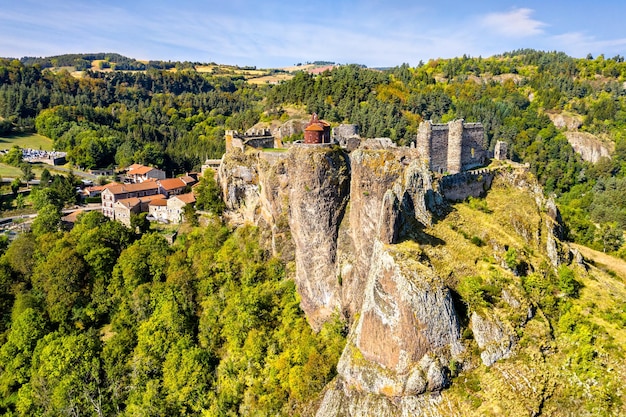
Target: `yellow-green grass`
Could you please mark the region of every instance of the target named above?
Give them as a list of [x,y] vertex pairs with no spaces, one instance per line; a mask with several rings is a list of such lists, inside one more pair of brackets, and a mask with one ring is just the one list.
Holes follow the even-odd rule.
[[[21,178],[23,174],[22,170],[20,168],[9,165],[0,162],[0,177],[5,178]],[[50,172],[63,175],[67,175],[67,173],[65,172],[54,170],[54,167],[46,165],[47,164],[38,163],[36,164],[31,164],[32,168],[32,171],[36,178],[40,178],[42,170],[47,168]]]
[[15,178],[20,177],[24,174],[23,173],[20,168],[15,167],[1,163],[0,164],[0,176],[4,178]]
[[591,260],[600,268],[611,270],[620,276],[626,282],[626,262],[623,260],[604,253],[599,251],[597,251],[582,245],[572,244],[572,246],[578,250],[582,254],[584,258]]
[[[472,357],[465,365],[471,364],[453,380],[452,387],[443,393],[442,411],[450,415],[485,416],[514,415],[531,415],[542,410],[545,415],[561,416],[570,415],[580,408],[580,415],[607,415],[601,407],[603,398],[611,393],[620,396],[623,390],[617,388],[626,374],[626,368],[619,357],[626,351],[626,326],[620,315],[626,299],[626,286],[621,275],[626,269],[626,262],[578,246],[582,254],[596,264],[587,271],[575,265],[570,265],[582,287],[578,296],[565,300],[562,307],[570,303],[572,329],[561,323],[559,319],[568,310],[552,311],[549,325],[543,311],[537,308],[533,318],[516,326],[518,341],[511,359],[502,360],[487,368],[477,358],[477,347],[473,342],[466,345]],[[422,251],[442,277],[450,276],[449,283],[453,287],[470,275],[476,275],[487,278],[496,271],[505,281],[493,281],[498,286],[504,284],[508,291],[517,288],[523,295],[522,278],[515,277],[502,266],[505,256],[505,247],[517,249],[518,259],[524,259],[536,269],[542,263],[549,265],[545,252],[546,238],[545,214],[537,207],[532,194],[497,179],[485,200],[455,204],[452,212],[416,237]],[[502,302],[482,310],[485,314],[495,314],[514,325],[514,314],[527,314],[523,306],[518,311]],[[624,415],[625,407],[617,402],[612,411],[618,415]],[[596,352],[597,358],[583,357],[581,352]],[[472,243],[473,236],[479,238],[483,245]],[[584,339],[588,328],[591,333],[590,340]],[[564,294],[555,294],[557,300]],[[461,415],[456,410],[465,410]]]
[[45,150],[49,151],[53,150],[53,142],[50,138],[34,133],[17,133],[10,135],[0,136],[0,149],[8,149],[16,145],[22,148],[27,148]]

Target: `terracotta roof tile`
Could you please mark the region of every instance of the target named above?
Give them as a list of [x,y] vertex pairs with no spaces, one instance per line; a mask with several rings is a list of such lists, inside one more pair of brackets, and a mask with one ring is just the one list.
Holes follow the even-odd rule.
[[172,190],[185,187],[187,184],[180,178],[171,178],[169,179],[159,180],[158,182],[163,189],[168,190]]
[[135,168],[128,171],[126,175],[144,175],[151,171],[156,170],[156,168],[144,166],[140,166]]
[[118,184],[111,186],[107,188],[108,191],[115,195],[131,192],[145,191],[148,190],[154,190],[158,189],[158,184],[153,181],[145,181],[141,183],[129,184]]
[[194,193],[189,193],[185,194],[182,194],[171,198],[175,198],[187,204],[195,203],[196,200],[194,195],[192,194]]
[[152,206],[167,206],[167,200],[162,198],[158,198],[160,199],[155,199],[151,201],[150,201],[149,205]]

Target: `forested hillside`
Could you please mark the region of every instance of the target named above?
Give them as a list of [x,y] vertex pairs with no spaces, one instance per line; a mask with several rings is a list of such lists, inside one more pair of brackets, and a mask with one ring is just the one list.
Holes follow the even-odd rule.
[[0,377],[0,412],[4,415],[133,415],[198,415],[203,410],[211,415],[252,414],[252,410],[267,415],[303,413],[332,376],[344,342],[343,325],[336,321],[315,335],[303,316],[293,281],[284,280],[284,267],[277,259],[271,259],[259,245],[255,230],[246,227],[232,234],[218,224],[196,229],[172,247],[159,234],[136,235],[124,226],[93,211],[83,216],[72,232],[26,233],[13,242],[0,259],[1,320]]
[[15,61],[0,61],[0,116],[13,123],[16,129],[34,130],[53,139],[57,150],[66,150],[71,163],[83,168],[104,167],[116,165],[126,166],[136,162],[164,167],[167,171],[177,173],[197,167],[208,157],[220,157],[224,150],[223,138],[224,128],[244,129],[258,121],[258,112],[251,112],[263,96],[262,89],[230,78],[218,78],[189,71],[176,72],[152,70],[144,72],[87,72],[80,78],[76,78],[66,71],[59,72],[43,71],[37,66],[27,66]]

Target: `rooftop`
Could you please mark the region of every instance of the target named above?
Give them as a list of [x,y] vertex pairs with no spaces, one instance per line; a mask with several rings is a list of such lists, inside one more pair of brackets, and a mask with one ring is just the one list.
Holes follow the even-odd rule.
[[154,181],[145,181],[141,183],[129,184],[117,184],[113,186],[106,188],[110,192],[115,195],[120,194],[132,192],[144,191],[149,190],[158,189],[158,184]]

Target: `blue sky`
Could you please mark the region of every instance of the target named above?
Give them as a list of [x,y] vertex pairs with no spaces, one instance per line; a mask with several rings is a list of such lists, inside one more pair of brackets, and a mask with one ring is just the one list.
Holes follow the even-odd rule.
[[206,0],[0,0],[0,57],[47,56],[70,53],[115,52],[138,59],[195,61],[267,67],[279,67],[318,60],[364,64],[370,67],[393,66],[405,63],[416,65],[421,60],[468,55],[485,57],[520,48],[563,51],[575,57],[604,54],[608,57],[626,54],[626,1],[511,1],[385,0],[320,0],[316,1]]

